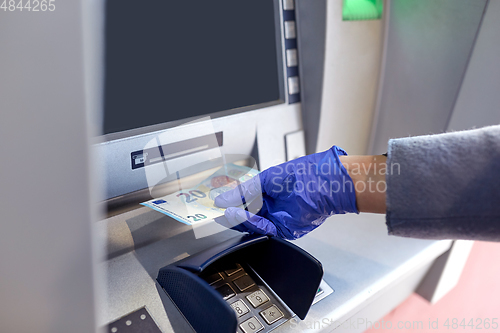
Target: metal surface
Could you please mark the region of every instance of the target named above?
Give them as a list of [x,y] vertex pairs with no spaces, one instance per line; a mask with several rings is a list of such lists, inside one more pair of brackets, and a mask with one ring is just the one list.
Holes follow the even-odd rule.
[[[411,270],[397,281],[391,284],[384,292],[368,301],[366,306],[347,319],[326,326],[324,332],[344,333],[361,333],[371,327],[378,328],[387,328],[391,325],[383,321],[383,317],[409,297],[415,290],[429,269],[432,263],[429,263]],[[392,328],[397,330],[397,323],[392,323]],[[331,326],[336,328],[330,331]]]
[[285,142],[286,152],[287,161],[295,159],[306,155],[305,151],[304,134],[304,130],[286,134],[285,138]]
[[0,209],[2,216],[0,239],[0,322],[2,332],[95,332],[95,325],[91,228],[93,218],[91,181],[90,176],[84,73],[84,61],[82,31],[82,1],[55,2],[56,10],[37,13],[17,10],[0,12],[0,111],[0,152],[5,159],[0,171]]
[[[336,291],[313,306],[304,321],[293,320],[279,328],[276,332],[330,332],[352,318],[355,322],[359,318],[378,320],[407,297],[416,288],[434,259],[450,248],[451,241],[434,241],[388,236],[384,215],[372,214],[348,215],[332,216],[319,228],[294,243],[315,256],[323,265],[325,272],[323,279]],[[357,330],[362,333],[366,329]]]
[[296,4],[297,41],[300,52],[298,61],[301,75],[301,80],[302,118],[305,134],[306,152],[309,154],[316,152],[316,146],[318,139],[322,94],[325,53],[326,19],[326,0],[296,0]]
[[500,36],[498,33],[500,30],[500,1],[496,0],[490,0],[488,5],[470,61],[447,130],[458,130],[469,129],[473,127],[480,127],[489,125],[500,124]]
[[469,60],[484,12],[487,0],[415,0],[399,1],[388,1],[387,40],[384,52],[382,80],[379,86],[380,91],[369,151],[373,153],[384,153],[387,149],[387,141],[392,138],[414,135],[438,133],[446,130]]
[[286,161],[286,152],[284,142],[284,138],[286,134],[300,130],[302,128],[301,107],[301,103],[290,104],[287,108],[276,108],[274,112],[261,113],[257,126],[257,141],[259,156],[259,169],[263,170],[273,165],[279,164]]
[[127,315],[108,325],[107,332],[112,333],[162,333],[150,315],[145,307],[144,307]]

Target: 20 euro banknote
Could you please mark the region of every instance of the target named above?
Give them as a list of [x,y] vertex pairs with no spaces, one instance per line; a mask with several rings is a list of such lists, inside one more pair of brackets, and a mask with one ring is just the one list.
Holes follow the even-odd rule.
[[231,164],[227,164],[196,186],[188,189],[184,189],[160,198],[153,199],[143,203],[142,204],[188,225],[194,225],[211,220],[224,214],[225,209],[214,206],[214,199],[220,194],[236,187],[237,185],[250,179],[257,175],[259,171],[248,167]]

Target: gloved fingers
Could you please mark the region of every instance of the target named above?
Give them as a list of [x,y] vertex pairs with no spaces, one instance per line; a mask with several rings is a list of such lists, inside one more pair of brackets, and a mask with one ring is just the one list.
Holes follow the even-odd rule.
[[244,210],[240,208],[230,207],[225,211],[225,216],[227,220],[230,225],[239,225],[244,228],[251,233],[255,233],[262,234],[270,236],[277,236],[277,231],[275,225],[271,222],[263,217],[254,214]]
[[337,154],[338,155],[342,156],[346,156],[348,155],[346,151],[340,147],[334,145],[330,148],[335,151]]
[[241,232],[248,232],[248,230],[243,224],[239,223],[235,225],[231,223],[230,222],[225,216],[226,215],[224,215],[214,218],[214,221],[219,224],[229,229],[235,230]]
[[239,206],[245,203],[249,203],[255,199],[260,197],[260,201],[262,201],[262,194],[261,177],[261,173],[251,179],[239,185],[235,188],[229,191],[223,193],[217,196],[214,201],[215,205],[222,208],[233,207]]
[[245,210],[253,214],[261,215],[260,212],[263,207],[264,201],[265,201],[265,197],[263,197],[256,200],[251,201],[253,202],[247,203],[247,206]]

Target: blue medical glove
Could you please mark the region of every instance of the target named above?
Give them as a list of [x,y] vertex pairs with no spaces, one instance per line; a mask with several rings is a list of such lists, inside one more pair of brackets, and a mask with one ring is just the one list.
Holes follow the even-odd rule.
[[[302,157],[270,168],[232,190],[221,194],[215,198],[215,205],[222,208],[227,208],[223,217],[216,219],[218,223],[239,231],[276,236],[287,239],[298,239],[313,230],[323,223],[326,218],[334,214],[342,214],[350,212],[358,213],[353,182],[340,161],[339,156],[348,154],[336,145],[326,151]],[[243,203],[248,203],[248,211],[236,207]]]

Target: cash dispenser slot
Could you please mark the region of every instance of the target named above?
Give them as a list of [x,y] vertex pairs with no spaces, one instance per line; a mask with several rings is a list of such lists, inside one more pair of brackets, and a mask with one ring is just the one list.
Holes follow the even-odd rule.
[[321,263],[307,252],[288,241],[266,236],[244,235],[227,241],[160,269],[157,278],[157,282],[179,310],[196,332],[233,333],[268,332],[284,323],[295,315],[304,319],[312,304],[322,279],[323,271]]

